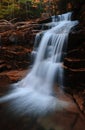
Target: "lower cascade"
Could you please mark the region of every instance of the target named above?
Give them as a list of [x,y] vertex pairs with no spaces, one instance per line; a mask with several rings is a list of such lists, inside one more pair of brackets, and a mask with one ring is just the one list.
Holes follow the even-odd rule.
[[[78,21],[71,21],[71,12],[68,13],[56,16],[52,16],[52,22],[47,24],[48,28],[49,29],[37,34],[35,41],[36,41],[36,44],[34,49],[33,52],[36,58],[35,59],[34,64],[32,68],[28,74],[20,81],[14,84],[12,84],[13,89],[6,95],[0,98],[0,103],[7,102],[9,103],[9,108],[16,113],[24,115],[25,114],[37,116],[42,116],[46,114],[50,113],[56,110],[60,110],[64,107],[68,107],[68,103],[64,101],[58,99],[56,95],[55,96],[54,85],[54,80],[56,76],[56,81],[60,86],[61,88],[63,85],[63,69],[62,64],[63,62],[64,52],[66,52],[66,49],[68,40],[68,36],[71,29],[73,27],[78,24]],[[42,38],[41,36],[42,34]],[[39,43],[39,47],[38,45]]]

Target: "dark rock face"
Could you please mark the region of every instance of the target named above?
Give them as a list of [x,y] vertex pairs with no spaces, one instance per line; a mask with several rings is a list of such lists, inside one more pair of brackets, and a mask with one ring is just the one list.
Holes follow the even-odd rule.
[[[77,103],[78,107],[83,114],[85,114],[85,1],[83,0],[81,0],[80,4],[74,4],[76,5],[74,9],[74,11],[72,17],[73,20],[79,20],[79,24],[74,28],[71,31],[69,35],[68,43],[67,52],[66,56],[64,60],[64,85],[65,91],[71,94],[75,102]],[[77,3],[79,1],[73,0]]]
[[71,88],[77,90],[75,91],[79,90],[77,91],[84,90],[85,88],[85,2],[84,0],[78,1],[74,0],[76,1],[73,1],[74,8],[73,11],[72,20],[76,20],[76,18],[79,22],[79,24],[73,28],[72,29],[69,35],[67,51],[67,54],[64,60],[64,73],[65,77],[64,82],[65,80],[64,85],[67,86],[66,89],[69,88],[67,89]]
[[0,51],[0,89],[1,87],[4,88],[3,86],[7,85],[8,84],[16,82],[22,78],[26,75],[26,71],[27,71],[29,65],[31,65],[31,50],[28,48],[21,46],[7,46],[3,47]]
[[[28,66],[32,65],[33,59],[31,53],[33,49],[34,44],[34,40],[37,33],[41,31],[42,27],[42,23],[47,22],[51,19],[44,18],[46,19],[39,19],[32,21],[28,21],[18,22],[14,24],[13,24],[8,21],[4,20],[0,20],[0,75],[2,78],[4,74],[5,75],[10,79],[10,82],[17,82],[19,80],[23,77],[23,75],[28,68]],[[7,27],[10,26],[10,28]],[[4,79],[5,81],[5,76]],[[1,84],[1,79],[0,82]]]
[[79,10],[77,13],[78,7],[76,11],[75,10],[73,16],[74,18],[72,19],[77,19],[79,20],[79,24],[74,28],[71,31],[69,35],[68,43],[67,54],[64,60],[64,66],[65,70],[64,68],[65,72],[64,70],[65,78],[65,86],[69,87],[70,85],[70,87],[76,89],[77,87],[77,90],[85,89],[85,16],[84,18],[85,13],[84,9],[85,5],[82,5],[81,9],[79,6]]
[[12,46],[14,47],[3,47],[0,53],[0,58],[1,56],[0,63],[0,72],[2,72],[8,70],[14,70],[22,68],[22,69],[26,69],[28,65],[29,65],[31,60],[30,57],[30,50],[22,47],[20,46],[16,46],[18,47]]

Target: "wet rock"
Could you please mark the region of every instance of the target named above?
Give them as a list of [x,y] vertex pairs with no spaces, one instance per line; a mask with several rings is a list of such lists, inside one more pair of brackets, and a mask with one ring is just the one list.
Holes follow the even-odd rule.
[[67,50],[70,51],[74,49],[77,49],[84,44],[85,40],[85,36],[84,32],[85,30],[83,29],[84,30],[81,29],[77,30],[76,28],[76,31],[74,27],[74,30],[71,31],[69,35],[68,44]]
[[[6,75],[0,75],[0,85],[5,84],[6,82],[6,84],[10,83],[10,80],[8,76]],[[5,81],[5,82],[4,83],[4,81]]]
[[[9,83],[13,83],[18,81],[22,78],[27,74],[27,70],[13,70],[9,71],[3,72],[0,74],[0,86],[2,83],[2,87],[4,82],[2,81],[6,81],[7,85]],[[8,82],[8,83],[7,84],[7,82]]]
[[81,92],[75,91],[77,92],[73,93],[73,97],[79,107],[79,108],[84,115],[85,113],[85,90],[83,91],[79,91]]
[[1,59],[0,62],[1,60],[0,65],[0,71],[2,72],[7,70],[11,70],[20,69],[20,68],[25,69],[29,67],[27,66],[29,66],[31,61],[30,50],[24,47],[19,46],[15,47],[16,46],[13,46],[9,47],[4,47],[1,52],[0,55]]
[[64,70],[64,81],[65,85],[64,83],[65,87],[66,87],[66,86],[71,88],[75,90],[75,89],[80,90],[85,89],[85,86],[82,84],[85,84],[85,69],[73,69],[65,67]]
[[66,89],[69,91],[70,89],[67,88],[72,88],[72,90],[70,91],[79,90],[77,91],[84,90],[85,88],[85,23],[84,25],[85,21],[84,17],[85,11],[85,2],[80,8],[80,5],[77,6],[77,8],[75,8],[72,18],[75,19],[79,20],[79,24],[73,28],[72,28],[70,33],[69,36],[68,40],[67,53],[65,56],[64,63],[64,81]]
[[9,85],[11,82],[10,78],[8,78],[10,77],[5,74],[4,75],[0,74],[0,96],[1,96],[8,91]]

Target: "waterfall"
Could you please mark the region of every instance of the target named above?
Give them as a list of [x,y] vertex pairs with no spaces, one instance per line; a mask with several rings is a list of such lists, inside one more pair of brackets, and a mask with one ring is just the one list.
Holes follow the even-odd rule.
[[71,21],[71,18],[72,12],[69,12],[61,15],[56,16],[52,16],[52,22],[63,21],[68,21],[66,20]]
[[[52,22],[47,25],[51,27],[51,28],[36,35],[35,47],[34,51],[36,54],[35,62],[34,63],[33,67],[26,77],[25,77],[20,81],[12,85],[13,86],[13,90],[7,95],[3,97],[1,97],[0,102],[9,102],[10,106],[9,107],[17,113],[24,114],[31,114],[37,116],[42,116],[48,113],[52,112],[56,110],[60,110],[64,107],[68,107],[68,103],[64,101],[59,100],[55,94],[54,87],[54,80],[56,75],[57,81],[56,81],[62,88],[63,82],[63,71],[62,67],[63,59],[63,52],[67,51],[66,50],[69,32],[70,32],[71,28],[78,24],[78,21],[71,21],[71,13],[67,13],[65,14],[59,15],[56,17],[53,16],[52,18]],[[37,41],[38,43],[40,38],[40,42],[38,46],[37,43]],[[42,38],[41,36],[42,34]]]

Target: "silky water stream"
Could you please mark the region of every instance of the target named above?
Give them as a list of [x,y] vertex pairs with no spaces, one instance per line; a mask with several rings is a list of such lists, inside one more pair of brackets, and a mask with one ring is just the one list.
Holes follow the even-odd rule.
[[[52,16],[52,22],[47,24],[49,29],[42,32],[42,34],[41,33],[37,34],[36,39],[36,43],[34,53],[35,51],[36,56],[34,64],[30,72],[20,81],[10,86],[14,88],[7,94],[7,95],[0,98],[0,103],[7,102],[9,103],[9,109],[10,109],[16,113],[19,114],[23,115],[25,114],[27,115],[42,116],[55,111],[56,110],[60,110],[64,107],[68,107],[69,103],[58,99],[56,93],[55,95],[54,86],[53,88],[54,84],[55,75],[57,81],[61,88],[63,85],[63,70],[62,66],[63,60],[63,52],[65,52],[67,46],[69,33],[71,29],[72,28],[79,23],[77,22],[79,21],[71,21],[71,12],[64,14],[56,16],[58,17]],[[37,48],[37,42],[39,42],[39,46]],[[42,35],[42,38],[39,37]],[[40,42],[39,41],[40,38]]]

